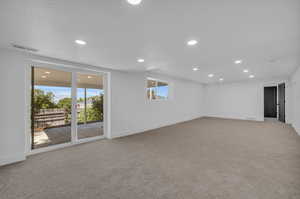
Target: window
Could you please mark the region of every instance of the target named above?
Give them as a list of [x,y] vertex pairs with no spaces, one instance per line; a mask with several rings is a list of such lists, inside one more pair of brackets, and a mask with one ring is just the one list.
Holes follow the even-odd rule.
[[168,99],[169,95],[169,85],[167,82],[150,78],[147,78],[147,98],[150,100],[164,100]]

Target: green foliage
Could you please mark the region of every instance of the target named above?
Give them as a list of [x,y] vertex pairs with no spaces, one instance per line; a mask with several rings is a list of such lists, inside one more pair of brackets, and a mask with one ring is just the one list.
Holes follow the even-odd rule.
[[72,105],[71,107],[72,102],[72,98],[62,98],[64,99],[60,99],[57,104],[57,107],[63,109],[65,109],[66,113],[65,119],[66,123],[69,123],[71,120],[71,115]]
[[34,89],[34,101],[33,106],[34,112],[39,112],[40,109],[46,109],[57,108],[57,107],[54,101],[54,94],[52,92],[48,92],[46,93],[42,90],[38,89]]
[[66,110],[66,112],[71,113],[71,109],[72,99],[70,98],[64,98],[60,100],[59,100],[57,104],[58,108],[62,108]]
[[96,96],[92,97],[92,112],[90,118],[91,116],[91,120],[99,120],[103,121],[103,95],[99,96]]
[[[71,118],[72,104],[72,99],[70,98],[65,98],[61,99],[56,103],[55,104],[54,97],[54,93],[50,92],[45,93],[44,91],[39,89],[35,89],[34,92],[34,102],[33,107],[35,112],[37,113],[41,109],[51,109],[58,108],[65,109],[66,113],[66,122],[70,122]],[[86,108],[87,119],[87,122],[92,121],[103,121],[103,95],[99,96],[95,96],[89,97],[86,100],[92,103]],[[85,114],[84,109],[81,109],[79,113],[78,114],[78,122],[83,123],[81,122],[85,122]],[[80,98],[77,102],[84,102],[84,98]]]
[[[86,111],[87,121],[87,122],[94,121],[103,121],[103,95],[99,96],[95,96],[87,98],[87,101],[92,101],[91,107],[87,107]],[[83,123],[81,122],[85,122],[85,113],[83,108],[79,113],[78,118],[78,122]]]
[[78,122],[80,123],[84,123],[85,122],[85,118],[84,111],[83,109],[78,113],[78,117],[76,118],[78,118]]

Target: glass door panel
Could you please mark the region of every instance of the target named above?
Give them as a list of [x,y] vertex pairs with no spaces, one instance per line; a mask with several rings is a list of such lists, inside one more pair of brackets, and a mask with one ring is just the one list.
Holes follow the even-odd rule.
[[77,73],[77,102],[76,106],[77,114],[77,135],[78,139],[90,138],[91,137],[103,136],[103,112],[104,95],[103,84],[103,76],[101,75],[85,74],[81,73]]
[[32,149],[35,149],[60,144],[71,142],[71,134],[72,96],[71,92],[72,84],[72,73],[63,71],[45,68],[32,67],[32,92],[31,96],[32,105],[31,109],[32,131]]

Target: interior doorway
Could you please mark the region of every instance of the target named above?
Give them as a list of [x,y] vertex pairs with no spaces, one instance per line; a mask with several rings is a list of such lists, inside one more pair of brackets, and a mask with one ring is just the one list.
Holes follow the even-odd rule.
[[276,86],[270,86],[264,87],[264,114],[265,120],[270,121],[276,121],[285,122],[285,83],[281,83]]
[[265,87],[264,90],[264,117],[267,118],[277,118],[277,87],[275,86],[271,86],[273,87]]

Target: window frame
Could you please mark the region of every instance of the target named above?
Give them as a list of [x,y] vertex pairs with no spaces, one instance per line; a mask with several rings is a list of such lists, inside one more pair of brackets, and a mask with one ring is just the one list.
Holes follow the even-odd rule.
[[[153,102],[158,101],[166,101],[170,100],[171,92],[170,93],[171,89],[171,85],[169,81],[156,78],[148,77],[146,77],[146,90],[145,88],[146,94],[146,100],[149,101]],[[148,81],[151,80],[156,82],[155,91],[157,88],[158,82],[164,83],[168,85],[168,94],[166,98],[158,99],[153,99],[149,97],[148,96]]]

